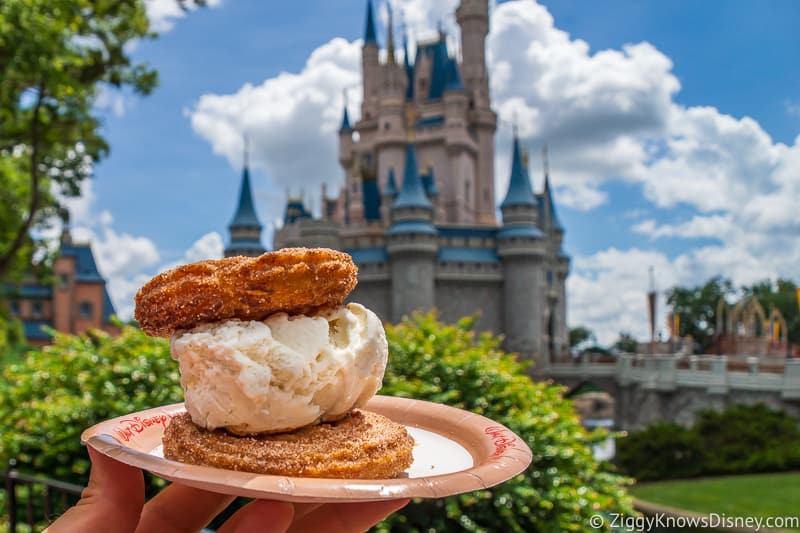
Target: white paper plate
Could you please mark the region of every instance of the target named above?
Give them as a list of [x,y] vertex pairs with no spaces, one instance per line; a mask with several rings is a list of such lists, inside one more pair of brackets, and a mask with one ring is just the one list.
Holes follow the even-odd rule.
[[506,427],[480,415],[435,403],[376,395],[365,408],[406,426],[416,442],[413,452],[414,462],[401,478],[375,480],[321,479],[265,475],[192,465],[169,460],[163,457],[161,441],[165,429],[172,417],[185,411],[182,403],[150,409],[102,422],[84,431],[81,438],[84,443],[117,460],[146,470],[166,479],[210,491],[240,496],[298,502],[337,502],[370,501],[410,497],[437,498],[488,488],[507,480],[525,470],[531,462],[531,452],[523,440]]

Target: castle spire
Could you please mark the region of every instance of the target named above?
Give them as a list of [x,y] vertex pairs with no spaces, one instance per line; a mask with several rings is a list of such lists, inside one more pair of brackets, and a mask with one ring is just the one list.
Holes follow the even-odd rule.
[[418,169],[415,152],[415,148],[413,142],[409,141],[406,146],[406,156],[404,174],[402,187],[392,208],[415,207],[429,209],[433,207],[427,195]]
[[372,3],[372,0],[367,0],[367,8],[365,28],[364,45],[373,44],[377,45],[376,33]]
[[249,153],[247,136],[245,137],[244,156],[244,163],[238,205],[232,221],[229,225],[230,239],[230,244],[225,250],[226,257],[235,255],[254,256],[259,255],[265,251],[260,242],[262,226],[255,211],[249,174]]
[[552,227],[553,229],[563,231],[563,229],[556,213],[549,177],[549,166],[547,145],[543,145],[543,156],[544,182],[543,198],[544,202],[544,219],[546,227]]
[[391,3],[387,1],[388,19],[388,25],[387,48],[387,64],[394,65],[396,61],[395,54],[394,42],[393,27],[393,20]]
[[352,128],[349,117],[347,106],[347,91],[346,89],[342,91],[344,95],[343,114],[342,122],[339,131],[341,132],[353,129]]
[[501,208],[517,205],[531,206],[535,205],[535,201],[528,173],[523,162],[523,156],[519,141],[515,123],[513,137],[513,145],[512,166],[507,195],[501,204]]

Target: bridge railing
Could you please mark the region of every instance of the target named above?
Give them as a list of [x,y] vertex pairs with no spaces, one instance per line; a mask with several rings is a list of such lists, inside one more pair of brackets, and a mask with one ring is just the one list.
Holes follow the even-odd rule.
[[8,520],[8,533],[16,533],[18,525],[26,524],[31,532],[49,522],[75,503],[79,498],[84,487],[74,484],[22,473],[16,470],[16,461],[12,459],[6,471],[0,471],[3,481],[2,487],[5,491],[5,504]]
[[788,359],[776,362],[773,358],[750,357],[704,356],[679,354],[668,355],[621,354],[612,362],[594,362],[590,356],[581,357],[569,364],[554,363],[546,370],[550,377],[572,379],[607,378],[615,380],[622,385],[637,384],[643,387],[661,390],[674,390],[679,387],[704,387],[709,393],[724,394],[731,390],[773,391],[788,399],[800,399],[800,359]]

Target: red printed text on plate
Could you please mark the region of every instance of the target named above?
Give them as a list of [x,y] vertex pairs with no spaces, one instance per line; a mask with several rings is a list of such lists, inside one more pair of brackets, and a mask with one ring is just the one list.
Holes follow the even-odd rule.
[[137,416],[120,420],[119,425],[114,431],[121,440],[128,442],[137,434],[139,434],[149,427],[159,424],[166,428],[167,422],[171,417],[171,415],[165,414],[159,414],[151,417],[142,418]]
[[505,450],[516,446],[515,444],[517,437],[509,430],[501,426],[490,426],[485,428],[484,432],[492,439],[495,449],[493,453],[489,456],[489,460],[495,460],[500,458]]

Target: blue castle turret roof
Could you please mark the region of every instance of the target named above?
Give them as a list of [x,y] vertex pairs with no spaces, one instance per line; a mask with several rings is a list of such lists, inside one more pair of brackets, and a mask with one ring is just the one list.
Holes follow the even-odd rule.
[[518,138],[515,133],[513,144],[512,166],[508,189],[506,196],[501,204],[501,208],[513,206],[533,206],[536,204],[527,169],[522,160],[522,154]]
[[549,177],[549,173],[545,173],[544,189],[542,194],[543,200],[543,207],[545,224],[547,224],[554,229],[563,231],[563,227],[559,220],[556,212],[551,189]]
[[239,200],[237,209],[229,227],[262,227],[256,214],[253,202],[249,174],[249,170],[246,165],[243,172]]
[[393,166],[389,170],[388,176],[387,185],[384,191],[384,195],[393,196],[397,194],[397,188],[395,176],[395,172]]
[[349,117],[348,111],[346,105],[344,107],[342,122],[339,130],[340,132],[345,131],[351,130],[352,128]]
[[371,44],[377,44],[376,34],[372,2],[371,0],[367,0],[367,7],[365,28],[364,45]]
[[415,207],[419,208],[432,209],[432,205],[427,195],[422,181],[419,174],[416,160],[415,151],[413,143],[407,143],[403,184],[401,189],[393,206],[393,209],[408,207]]

